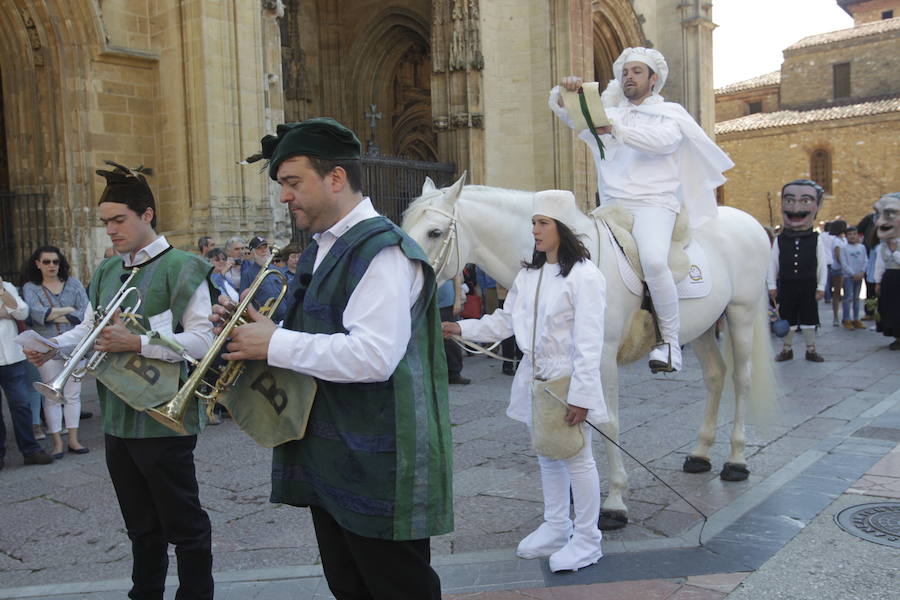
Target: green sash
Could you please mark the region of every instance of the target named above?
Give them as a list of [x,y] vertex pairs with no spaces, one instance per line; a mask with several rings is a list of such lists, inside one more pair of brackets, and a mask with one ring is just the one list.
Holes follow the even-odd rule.
[[136,411],[144,411],[149,408],[155,407],[171,400],[178,390],[182,364],[147,358],[132,352],[108,353],[92,374],[111,392]]

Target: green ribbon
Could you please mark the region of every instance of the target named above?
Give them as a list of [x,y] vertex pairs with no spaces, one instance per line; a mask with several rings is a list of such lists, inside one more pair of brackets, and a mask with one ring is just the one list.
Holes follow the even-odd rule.
[[598,144],[601,159],[605,159],[604,145],[596,131],[596,127],[595,127],[591,117],[583,91],[580,88],[578,94],[582,113],[588,125],[589,130]]

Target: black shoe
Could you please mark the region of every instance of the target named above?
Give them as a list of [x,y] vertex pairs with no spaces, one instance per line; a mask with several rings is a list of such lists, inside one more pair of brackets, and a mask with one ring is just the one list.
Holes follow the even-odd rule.
[[893,342],[888,346],[889,350],[895,351],[896,350],[900,350],[900,340],[897,340]]
[[37,453],[30,455],[24,457],[24,464],[28,465],[45,464],[51,464],[54,458],[42,450],[37,452]]
[[5,459],[2,457],[0,457],[0,469],[1,471],[4,467],[5,465]]
[[449,376],[448,380],[449,384],[464,385],[470,384],[471,380],[462,376],[457,374],[458,375],[453,375]]
[[777,362],[781,362],[793,359],[793,354],[792,349],[784,349],[773,359]]
[[85,419],[89,419],[93,417],[93,413],[89,411],[81,411],[80,414],[80,419],[84,420]]
[[805,354],[805,359],[808,361],[820,363],[826,360],[814,350],[807,350]]
[[70,453],[79,454],[86,454],[90,452],[90,449],[87,447],[83,447],[78,449],[74,449],[70,447],[69,446],[68,450]]
[[648,361],[648,365],[652,373],[655,374],[661,372],[674,372],[677,370],[668,362],[664,362],[660,360],[655,359]]
[[511,363],[504,363],[502,369],[502,373],[506,375],[514,376],[515,374],[515,366]]

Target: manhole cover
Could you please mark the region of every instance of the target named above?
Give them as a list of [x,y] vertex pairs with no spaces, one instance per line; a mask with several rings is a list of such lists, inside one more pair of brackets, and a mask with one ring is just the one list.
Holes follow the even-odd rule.
[[854,506],[844,509],[835,516],[836,523],[844,530],[863,539],[880,544],[900,548],[900,503],[894,502],[886,503],[873,503]]

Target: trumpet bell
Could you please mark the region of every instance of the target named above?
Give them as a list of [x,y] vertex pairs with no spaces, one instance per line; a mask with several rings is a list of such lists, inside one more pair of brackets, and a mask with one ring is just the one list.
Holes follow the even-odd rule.
[[41,382],[34,382],[33,388],[43,396],[51,399],[55,401],[60,401],[63,397],[63,388],[65,384],[64,381],[62,386],[56,387],[54,382],[49,384]]
[[186,399],[181,402],[168,402],[160,407],[148,409],[144,412],[161,424],[176,432],[186,435],[189,433],[184,425],[185,410],[187,403]]

